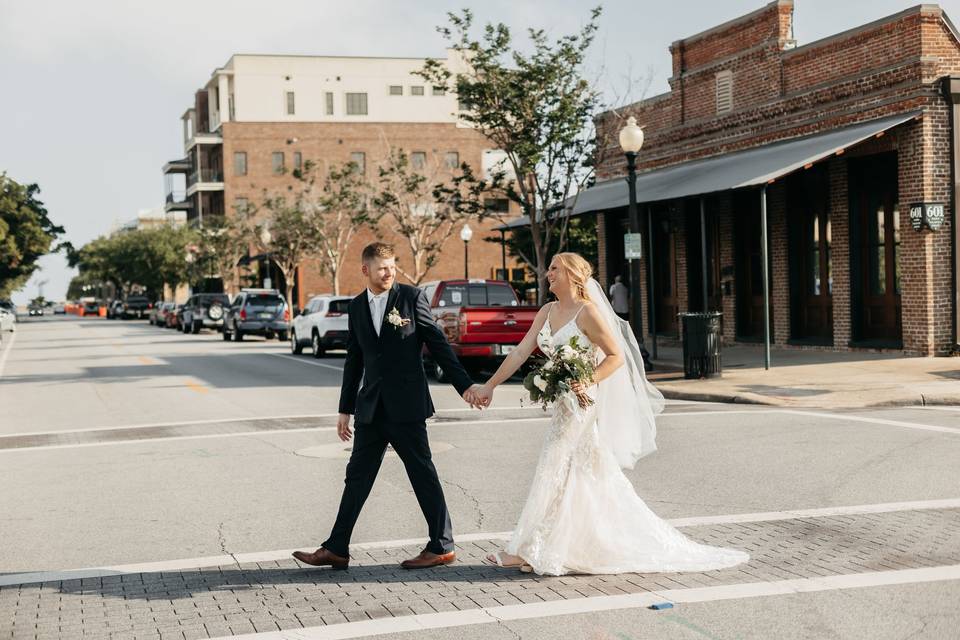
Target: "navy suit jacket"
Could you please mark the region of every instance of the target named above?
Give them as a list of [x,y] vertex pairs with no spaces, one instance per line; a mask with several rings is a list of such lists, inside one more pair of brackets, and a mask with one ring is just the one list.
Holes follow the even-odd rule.
[[[381,400],[387,420],[399,422],[423,422],[435,412],[422,361],[422,347],[426,345],[433,359],[441,367],[461,396],[472,384],[472,380],[456,357],[432,315],[428,300],[420,288],[396,283],[389,291],[379,337],[374,328],[366,289],[350,302],[348,317],[349,332],[339,407],[339,413],[354,414],[357,423],[372,423],[378,404]],[[410,320],[404,327],[395,327],[386,318],[396,308],[401,317]]]

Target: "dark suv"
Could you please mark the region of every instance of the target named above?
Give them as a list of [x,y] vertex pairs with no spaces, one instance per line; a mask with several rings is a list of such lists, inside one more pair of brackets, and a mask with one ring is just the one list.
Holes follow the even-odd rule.
[[129,296],[123,303],[121,315],[124,319],[135,318],[140,319],[147,316],[153,305],[146,296]]
[[233,337],[234,341],[241,341],[245,335],[259,335],[269,339],[276,337],[281,341],[288,340],[290,325],[290,312],[284,299],[279,291],[270,289],[244,289],[235,297],[224,321],[223,338],[226,341]]
[[222,329],[226,312],[230,304],[229,295],[221,293],[202,293],[191,296],[183,306],[181,313],[181,324],[183,333],[198,333],[203,328],[210,328],[218,331]]

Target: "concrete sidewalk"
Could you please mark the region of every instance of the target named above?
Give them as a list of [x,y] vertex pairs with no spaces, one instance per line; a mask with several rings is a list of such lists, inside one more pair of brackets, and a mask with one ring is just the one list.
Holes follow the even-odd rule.
[[774,349],[771,354],[771,369],[763,369],[763,349],[760,345],[724,347],[722,354],[722,377],[708,380],[685,380],[682,371],[682,350],[678,347],[659,347],[654,371],[649,377],[667,398],[705,401],[734,402],[787,406],[831,408],[858,408],[880,406],[960,405],[960,358],[918,358],[886,353],[857,353],[794,349]]

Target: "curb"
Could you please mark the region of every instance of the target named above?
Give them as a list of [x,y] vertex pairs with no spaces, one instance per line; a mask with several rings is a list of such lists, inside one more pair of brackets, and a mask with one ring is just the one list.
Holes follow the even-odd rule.
[[732,393],[686,390],[673,387],[661,387],[654,384],[667,399],[722,403],[749,404],[798,408],[808,407],[813,408],[848,409],[937,406],[960,406],[960,394],[941,394],[926,396],[921,393],[915,395],[896,397],[868,403],[833,403],[813,404],[797,403],[794,399],[768,396],[752,393],[736,394]]

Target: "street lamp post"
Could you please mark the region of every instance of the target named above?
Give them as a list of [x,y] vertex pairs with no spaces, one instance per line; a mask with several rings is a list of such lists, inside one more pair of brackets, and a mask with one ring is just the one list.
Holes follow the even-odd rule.
[[[621,130],[619,134],[619,143],[627,159],[628,181],[628,211],[630,234],[637,234],[641,233],[636,192],[636,159],[644,141],[644,135],[642,130],[637,124],[635,118],[631,116],[627,119],[627,123]],[[630,261],[630,284],[631,316],[634,332],[639,342],[643,344],[642,311],[642,304],[640,290],[640,264],[639,259],[633,257]]]
[[469,279],[468,268],[468,244],[472,237],[473,231],[468,224],[464,224],[459,236],[464,243],[464,278]]

